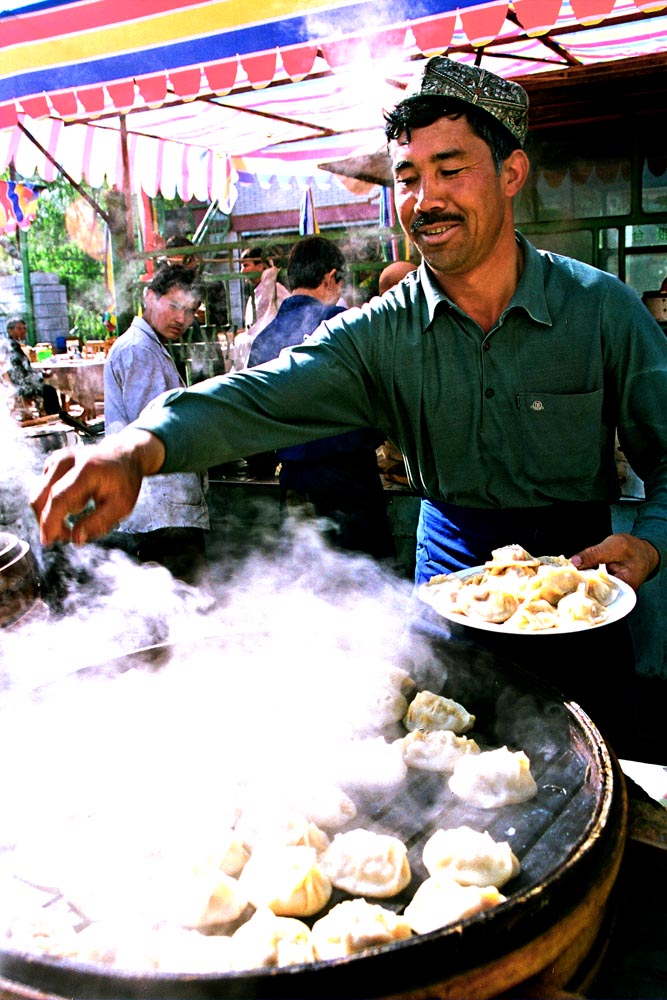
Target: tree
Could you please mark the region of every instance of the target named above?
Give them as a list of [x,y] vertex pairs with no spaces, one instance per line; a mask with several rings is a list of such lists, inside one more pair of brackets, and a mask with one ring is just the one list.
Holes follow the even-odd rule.
[[[29,229],[21,235],[27,245],[30,270],[55,273],[67,290],[70,328],[76,326],[83,337],[103,338],[106,334],[102,319],[107,304],[104,277],[104,265],[102,260],[83,249],[82,240],[75,241],[68,236],[66,224],[66,212],[82,197],[63,177],[47,184],[37,179],[25,179],[26,183],[33,183],[41,187],[36,218]],[[16,257],[7,246],[4,251],[8,259]]]

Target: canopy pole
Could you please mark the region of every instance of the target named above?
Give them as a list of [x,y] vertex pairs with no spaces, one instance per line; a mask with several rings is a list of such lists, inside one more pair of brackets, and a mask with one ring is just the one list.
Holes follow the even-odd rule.
[[121,114],[119,118],[123,177],[123,189],[125,205],[126,247],[129,253],[133,254],[135,250],[135,240],[134,213],[131,188],[127,123],[125,114]]

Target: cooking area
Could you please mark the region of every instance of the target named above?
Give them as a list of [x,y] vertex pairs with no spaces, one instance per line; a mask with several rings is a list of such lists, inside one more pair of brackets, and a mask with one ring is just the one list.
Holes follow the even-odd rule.
[[[329,551],[308,526],[274,550],[256,554],[213,593],[178,585],[162,567],[137,567],[123,556],[89,546],[46,555],[25,512],[25,491],[40,462],[9,422],[4,429],[15,444],[2,487],[4,519],[21,510],[19,530],[29,538],[44,593],[30,591],[32,604],[19,603],[2,633],[2,738],[11,767],[4,772],[0,842],[3,997],[334,996],[495,996],[529,979],[563,987],[598,952],[607,932],[627,836],[628,806],[621,770],[590,717],[540,681],[455,640],[435,640],[419,626],[410,585],[367,560]],[[265,935],[222,949],[250,919],[254,903],[228,923],[208,925],[205,913],[224,874],[224,857],[264,843],[273,852],[305,835],[319,850],[350,829],[397,838],[407,851],[410,883],[391,898],[352,895],[334,887],[327,904],[299,922],[310,928],[345,900],[365,900],[398,917],[428,878],[422,854],[434,831],[464,827],[509,844],[520,865],[492,907],[402,939],[369,938],[350,953],[276,966]],[[480,754],[504,747],[526,754],[536,789],[527,800],[483,808],[452,793],[447,773],[410,767],[399,748],[407,736],[408,707],[425,691],[440,692],[475,718],[456,740],[474,742]],[[7,564],[28,547],[7,531]]]
[[259,18],[223,3],[156,0],[150,13],[100,0],[41,4],[12,0],[0,22],[0,441],[0,1000],[237,1000],[663,1000],[667,995],[667,761],[664,744],[667,577],[667,162],[664,145],[664,14],[640,0],[617,0],[607,12],[577,3],[538,17],[533,3],[427,1],[419,12],[336,2],[312,15],[294,1]]

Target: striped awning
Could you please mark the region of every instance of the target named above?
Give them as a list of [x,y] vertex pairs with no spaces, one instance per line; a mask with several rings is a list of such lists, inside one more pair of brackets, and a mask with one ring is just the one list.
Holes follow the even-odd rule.
[[396,102],[420,59],[439,51],[465,61],[480,59],[493,71],[512,77],[665,51],[667,23],[660,0],[517,0],[510,5],[506,0],[396,0],[388,6],[369,0],[270,0],[260,6],[231,0],[43,0],[33,3],[0,1],[0,170],[12,161],[23,176],[50,179],[59,163],[75,178],[120,186],[127,156],[134,190],[206,200],[233,198],[236,170],[279,172],[283,166],[313,172],[318,162],[377,148],[381,140],[382,109]]

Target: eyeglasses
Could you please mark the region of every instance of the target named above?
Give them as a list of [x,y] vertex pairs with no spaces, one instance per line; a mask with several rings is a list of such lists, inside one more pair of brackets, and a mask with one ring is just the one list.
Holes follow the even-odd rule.
[[345,276],[345,271],[336,269],[334,277],[334,280],[338,283],[342,282],[344,280]]

